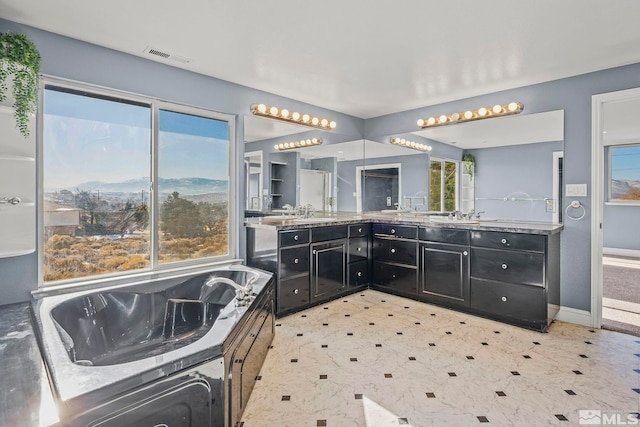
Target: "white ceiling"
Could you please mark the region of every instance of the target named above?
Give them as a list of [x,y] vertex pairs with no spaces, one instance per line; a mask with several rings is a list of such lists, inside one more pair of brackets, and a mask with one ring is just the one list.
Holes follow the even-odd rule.
[[[114,0],[99,2],[80,0],[0,0],[0,17],[107,47],[171,64],[183,68],[359,117],[367,118],[640,61],[640,0],[492,0],[488,1],[466,0],[449,1],[415,0],[325,0],[319,2],[247,0],[237,1],[207,0],[170,1],[166,0]],[[187,64],[157,58],[144,52],[149,47],[189,60]]]

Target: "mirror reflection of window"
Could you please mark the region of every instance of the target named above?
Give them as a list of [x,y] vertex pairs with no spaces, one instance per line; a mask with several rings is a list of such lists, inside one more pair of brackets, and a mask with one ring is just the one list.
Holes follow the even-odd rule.
[[432,158],[430,162],[429,211],[449,212],[457,210],[458,202],[458,163],[453,161]]

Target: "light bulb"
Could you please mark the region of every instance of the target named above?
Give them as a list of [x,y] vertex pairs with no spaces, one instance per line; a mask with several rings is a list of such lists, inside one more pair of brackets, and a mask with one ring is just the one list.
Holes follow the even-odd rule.
[[310,118],[311,117],[307,114],[304,114],[302,117],[302,121],[306,123],[309,122]]
[[282,109],[281,112],[281,116],[284,118],[288,118],[290,113],[289,112],[287,109]]
[[435,119],[434,117],[430,117],[431,118],[428,118],[427,123],[429,126],[430,124],[430,126],[435,124]]
[[417,125],[421,127],[423,127],[425,125],[425,121],[423,119],[419,119],[417,122]]
[[495,104],[492,109],[493,113],[498,114],[502,112],[502,106],[498,104]]
[[276,144],[274,145],[274,149],[277,149],[275,150],[279,149],[279,145],[277,144]]
[[464,117],[465,119],[469,119],[473,118],[473,112],[469,110],[467,110],[466,112],[465,110]]
[[320,121],[319,118],[315,117],[313,117],[311,121],[312,124],[314,125],[318,125]]
[[328,121],[327,119],[322,119],[320,123],[322,127],[327,127],[329,122]]
[[451,113],[450,119],[451,117],[451,121],[458,121],[460,118],[460,114],[458,113],[453,113],[452,115]]
[[447,121],[447,116],[445,115],[441,115],[439,118],[439,123],[442,124],[446,123]]
[[292,119],[298,121],[300,118],[300,113],[296,112],[293,112],[292,115]]
[[300,140],[301,146],[306,146],[306,142],[305,140],[301,140],[301,142]]
[[514,102],[510,102],[508,106],[508,110],[511,112],[513,112],[517,111],[519,107],[518,103]]
[[413,141],[408,141],[408,143],[409,143],[411,147],[415,147],[416,145],[417,144]]
[[277,107],[272,107],[269,109],[269,113],[273,116],[277,116],[279,111]]
[[257,111],[263,114],[266,112],[267,108],[265,104],[259,104],[257,107]]
[[486,116],[487,112],[487,109],[483,107],[478,110],[478,115],[482,117]]
[[281,149],[281,150],[285,148],[285,145],[282,143],[279,144],[279,149]]
[[336,128],[337,125],[335,121],[330,121],[329,126],[329,128],[333,129]]

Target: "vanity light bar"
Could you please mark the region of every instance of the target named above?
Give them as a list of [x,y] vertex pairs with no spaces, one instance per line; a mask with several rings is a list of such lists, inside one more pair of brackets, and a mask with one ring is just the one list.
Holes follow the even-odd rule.
[[286,150],[305,147],[319,145],[323,142],[321,138],[312,138],[308,139],[290,142],[275,144],[274,148],[281,151]]
[[430,117],[426,119],[419,119],[417,122],[418,126],[425,128],[440,126],[449,124],[466,122],[494,117],[498,117],[516,114],[520,113],[524,108],[522,103],[518,102],[512,102],[507,104],[497,104],[492,107],[483,107],[476,110],[468,110],[464,112],[448,114],[437,117]]
[[284,121],[308,126],[326,130],[333,130],[336,126],[336,122],[328,119],[297,112],[292,112],[284,108],[280,109],[278,107],[270,106],[263,104],[253,104],[250,108],[252,113],[256,115],[276,119]]
[[428,145],[420,143],[416,143],[415,141],[406,140],[403,138],[396,137],[392,137],[390,141],[393,144],[402,146],[422,151],[431,151],[432,147]]

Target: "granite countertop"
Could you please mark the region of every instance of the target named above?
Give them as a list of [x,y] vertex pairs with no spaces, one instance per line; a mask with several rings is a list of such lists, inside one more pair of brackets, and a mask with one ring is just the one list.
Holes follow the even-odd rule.
[[58,414],[43,360],[37,342],[32,321],[31,307],[29,303],[0,306],[0,377],[2,381],[2,386],[0,392],[0,426],[41,427],[53,425],[58,421]]
[[401,225],[422,226],[475,230],[479,230],[548,235],[558,233],[563,229],[563,225],[545,222],[530,222],[524,221],[484,219],[468,221],[447,220],[447,217],[425,215],[420,213],[403,212],[399,213],[368,213],[364,214],[348,213],[316,213],[316,217],[308,219],[297,219],[283,215],[268,216],[245,219],[245,226],[259,228],[265,227],[283,230],[324,226],[331,225],[340,225],[360,223],[389,223]]

